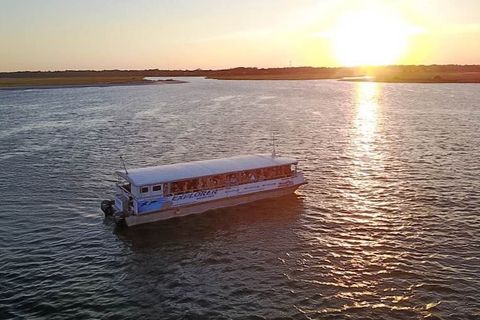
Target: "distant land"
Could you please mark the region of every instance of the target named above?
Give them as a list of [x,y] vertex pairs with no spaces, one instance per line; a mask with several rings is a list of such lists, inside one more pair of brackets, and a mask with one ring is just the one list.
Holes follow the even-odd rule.
[[60,87],[130,85],[169,83],[179,83],[183,81],[171,80],[164,80],[158,81],[146,80],[145,77],[205,77],[210,79],[227,80],[302,80],[335,79],[345,81],[366,81],[400,83],[480,83],[480,65],[401,65],[397,66],[363,67],[301,67],[267,68],[240,67],[231,69],[213,70],[198,69],[194,70],[161,70],[157,69],[139,70],[105,70],[99,71],[89,70],[0,72],[0,89],[51,88]]
[[6,77],[0,76],[0,90],[14,90],[64,88],[87,87],[97,87],[116,86],[137,85],[164,84],[171,84],[184,83],[186,82],[172,79],[160,80],[150,80],[144,79],[144,76],[118,75],[107,75],[102,71],[89,72],[86,74],[82,71],[73,73],[61,71],[59,72],[35,72],[29,75],[22,72],[22,74],[18,73],[11,74]]

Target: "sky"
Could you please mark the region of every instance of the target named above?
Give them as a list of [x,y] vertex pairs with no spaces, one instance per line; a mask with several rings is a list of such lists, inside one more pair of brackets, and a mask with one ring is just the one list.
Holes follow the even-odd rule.
[[238,67],[336,66],[398,64],[480,64],[480,0],[260,0],[224,1],[218,0],[71,0],[0,0],[0,71],[87,69],[91,70],[116,69],[216,69]]

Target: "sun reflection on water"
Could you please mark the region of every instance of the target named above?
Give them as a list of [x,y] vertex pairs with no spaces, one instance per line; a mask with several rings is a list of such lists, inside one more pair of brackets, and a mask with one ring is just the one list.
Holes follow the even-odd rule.
[[377,199],[372,199],[370,195],[375,195],[380,183],[378,177],[384,175],[384,166],[383,161],[384,153],[380,147],[382,139],[381,134],[381,126],[379,118],[381,107],[379,101],[380,93],[381,89],[377,83],[369,82],[361,82],[356,84],[355,91],[355,104],[353,108],[354,113],[352,121],[352,128],[349,155],[353,162],[352,169],[349,179],[349,183],[354,187],[350,189],[350,196],[353,201],[352,211],[360,216],[365,215],[361,220],[365,223],[375,223],[375,219],[380,213],[375,208]]
[[344,252],[343,261],[340,265],[336,265],[332,272],[335,276],[334,281],[339,288],[336,297],[345,303],[339,307],[338,312],[353,308],[387,308],[392,310],[398,308],[406,308],[397,301],[405,301],[409,299],[408,292],[396,289],[390,293],[388,283],[384,281],[384,277],[395,271],[396,266],[390,263],[393,259],[394,253],[388,250],[388,234],[390,219],[382,207],[385,188],[385,179],[386,174],[384,167],[385,149],[383,149],[381,92],[381,85],[369,82],[363,82],[355,84],[354,104],[352,110],[350,141],[347,153],[352,162],[351,170],[346,178],[347,183],[350,187],[342,191],[344,196],[350,205],[341,219],[344,220],[343,231],[337,235],[337,241],[338,250]]
[[375,137],[375,133],[377,128],[379,103],[378,105],[379,91],[378,84],[373,82],[362,82],[357,84],[356,91],[356,116],[354,124],[358,134],[357,142],[362,145],[366,152],[369,150],[370,145]]

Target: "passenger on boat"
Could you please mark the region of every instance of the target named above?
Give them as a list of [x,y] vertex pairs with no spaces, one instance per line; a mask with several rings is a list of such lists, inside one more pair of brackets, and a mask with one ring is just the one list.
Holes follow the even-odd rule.
[[264,171],[266,170],[260,169],[259,172],[259,180],[262,181],[266,179]]
[[236,185],[238,182],[236,175],[237,174],[231,174],[227,176],[227,178],[229,182],[230,185]]

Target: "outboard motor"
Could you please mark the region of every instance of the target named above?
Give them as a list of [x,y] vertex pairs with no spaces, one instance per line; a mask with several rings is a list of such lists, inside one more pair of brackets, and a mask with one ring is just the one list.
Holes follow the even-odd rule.
[[114,212],[113,206],[114,202],[113,200],[103,200],[101,203],[101,209],[104,213],[107,216],[112,215]]
[[125,223],[125,216],[124,212],[116,212],[113,216],[115,223],[119,226],[123,226]]

